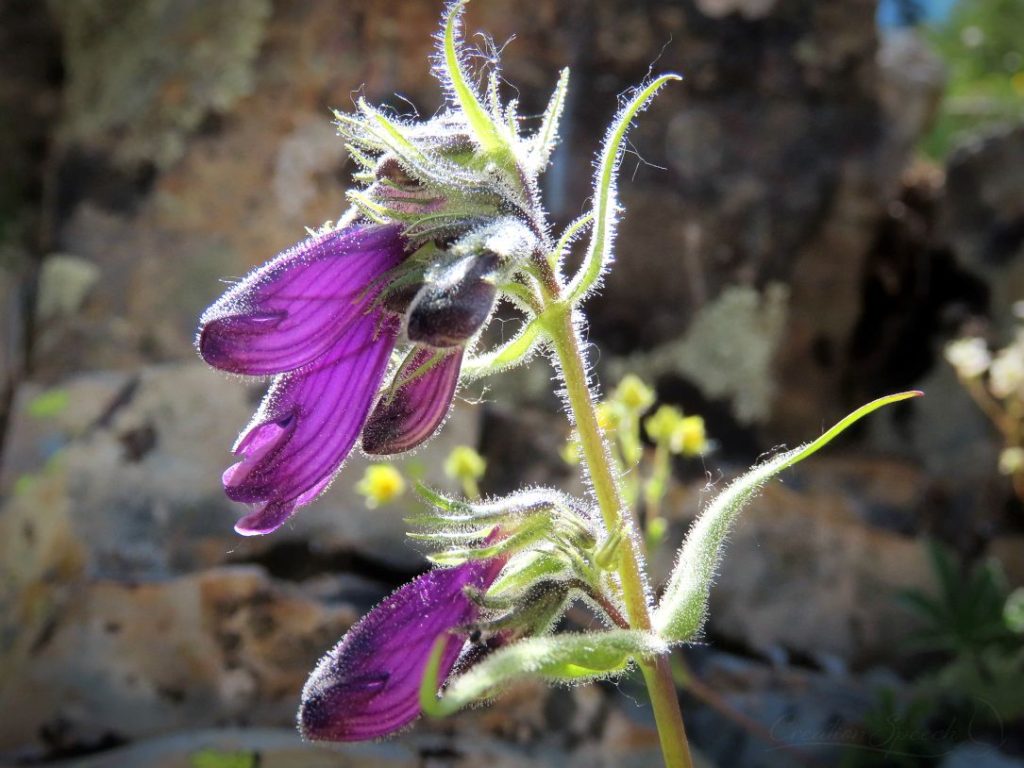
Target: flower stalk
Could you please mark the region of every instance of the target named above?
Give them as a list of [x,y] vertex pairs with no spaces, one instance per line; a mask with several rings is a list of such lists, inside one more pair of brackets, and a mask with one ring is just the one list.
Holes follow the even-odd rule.
[[[632,629],[649,630],[651,625],[646,582],[646,569],[640,547],[636,520],[629,508],[625,510],[616,474],[612,467],[609,448],[599,427],[593,396],[586,373],[586,361],[571,313],[565,304],[558,304],[544,324],[553,350],[555,364],[565,387],[566,397],[578,434],[584,462],[606,529],[613,532],[625,524],[628,532],[623,538],[618,570],[629,624]],[[640,663],[655,717],[660,743],[667,768],[690,768],[692,762],[679,703],[667,658],[660,656]]]

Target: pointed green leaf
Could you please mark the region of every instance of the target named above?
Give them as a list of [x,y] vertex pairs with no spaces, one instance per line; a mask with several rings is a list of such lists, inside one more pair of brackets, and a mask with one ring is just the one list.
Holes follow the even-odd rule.
[[483,354],[473,356],[463,363],[461,374],[464,381],[473,381],[504,370],[529,360],[542,340],[542,325],[536,318],[523,324],[518,333],[510,340]]
[[861,407],[843,419],[816,440],[804,446],[782,453],[755,467],[729,485],[710,502],[694,524],[680,552],[667,587],[652,618],[654,630],[674,642],[685,642],[693,639],[703,625],[710,588],[726,536],[739,513],[764,485],[783,470],[814,454],[855,422],[883,406],[920,395],[920,392],[906,392],[881,398]]
[[456,0],[447,7],[442,44],[442,54],[443,68],[447,83],[464,114],[470,127],[485,153],[494,154],[507,154],[507,145],[498,133],[495,124],[480,101],[475,89],[469,85],[460,55],[457,39],[457,25],[469,0]]
[[568,90],[570,70],[565,67],[560,74],[558,82],[543,116],[541,125],[536,135],[531,140],[532,144],[531,157],[533,174],[539,173],[547,167],[558,140],[558,127],[565,105]]
[[646,107],[657,92],[669,82],[683,79],[678,75],[670,74],[659,77],[637,93],[617,114],[606,136],[595,182],[594,223],[590,244],[582,265],[569,287],[568,295],[571,303],[579,301],[595,284],[611,260],[618,208],[615,177],[621,161],[625,136],[638,114]]

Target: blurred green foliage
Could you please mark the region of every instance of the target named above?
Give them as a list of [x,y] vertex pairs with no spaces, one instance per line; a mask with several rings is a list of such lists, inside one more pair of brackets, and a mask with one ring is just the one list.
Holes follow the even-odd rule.
[[28,406],[28,412],[31,417],[38,419],[45,419],[55,417],[66,411],[70,404],[70,394],[64,389],[55,388],[43,392],[32,399]]
[[1019,619],[1024,591],[1010,591],[999,562],[989,559],[964,567],[954,551],[935,542],[929,544],[929,555],[938,588],[933,592],[911,590],[899,596],[918,621],[910,642],[910,650],[941,655],[941,661],[915,679],[905,691],[880,690],[873,709],[863,717],[864,743],[851,745],[844,756],[843,768],[867,768],[875,766],[930,766],[957,743],[978,738],[988,730],[998,734],[1024,716],[1024,640]]
[[197,752],[192,755],[190,761],[193,768],[256,768],[259,764],[259,754],[247,751],[232,752],[209,749]]
[[945,20],[932,25],[928,31],[931,42],[946,64],[949,78],[941,107],[931,130],[922,140],[922,149],[929,156],[941,160],[967,136],[994,125],[1021,122],[1024,118],[1024,0],[960,0]]

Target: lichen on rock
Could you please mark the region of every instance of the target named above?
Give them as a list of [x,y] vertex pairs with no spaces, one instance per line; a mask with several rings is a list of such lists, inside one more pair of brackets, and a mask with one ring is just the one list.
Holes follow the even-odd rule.
[[776,388],[772,369],[775,352],[781,342],[786,325],[789,290],[784,284],[773,283],[763,293],[749,286],[730,286],[699,312],[684,336],[648,351],[615,361],[615,374],[620,376],[631,370],[651,379],[668,372],[682,375],[697,385],[707,398],[731,400],[735,417],[743,424],[760,423],[769,417]]
[[107,151],[117,164],[126,166],[149,162],[165,168],[182,156],[187,138],[210,113],[224,112],[253,88],[252,65],[263,39],[265,25],[271,9],[269,0],[233,0],[211,3],[200,0],[142,0],[128,4],[115,0],[98,0],[84,4],[75,0],[51,0],[51,9],[64,35],[64,61],[67,75],[62,132],[63,141]]

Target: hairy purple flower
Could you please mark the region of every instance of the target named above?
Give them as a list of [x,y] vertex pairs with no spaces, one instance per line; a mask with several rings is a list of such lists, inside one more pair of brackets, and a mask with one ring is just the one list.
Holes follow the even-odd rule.
[[458,661],[467,637],[467,626],[477,619],[480,607],[465,593],[467,587],[485,591],[496,578],[505,561],[500,558],[475,560],[450,569],[435,569],[398,589],[356,624],[314,670],[303,691],[299,720],[300,731],[307,739],[330,741],[364,741],[388,735],[415,720],[420,714],[419,689],[432,648],[439,637],[447,636],[439,670],[439,679],[444,680]]
[[[360,225],[311,237],[280,255],[227,292],[202,317],[197,344],[202,357],[213,366],[234,373],[257,376],[272,374],[276,376],[254,419],[232,449],[240,460],[224,473],[223,483],[229,499],[254,505],[254,509],[236,524],[238,532],[249,535],[274,531],[299,507],[313,501],[329,484],[361,436],[368,452],[387,455],[412,449],[430,437],[446,417],[457,385],[463,348],[414,347],[387,395],[374,407],[402,329],[402,316],[387,299],[388,277],[411,256],[400,225]],[[463,322],[454,334],[465,342]]]

